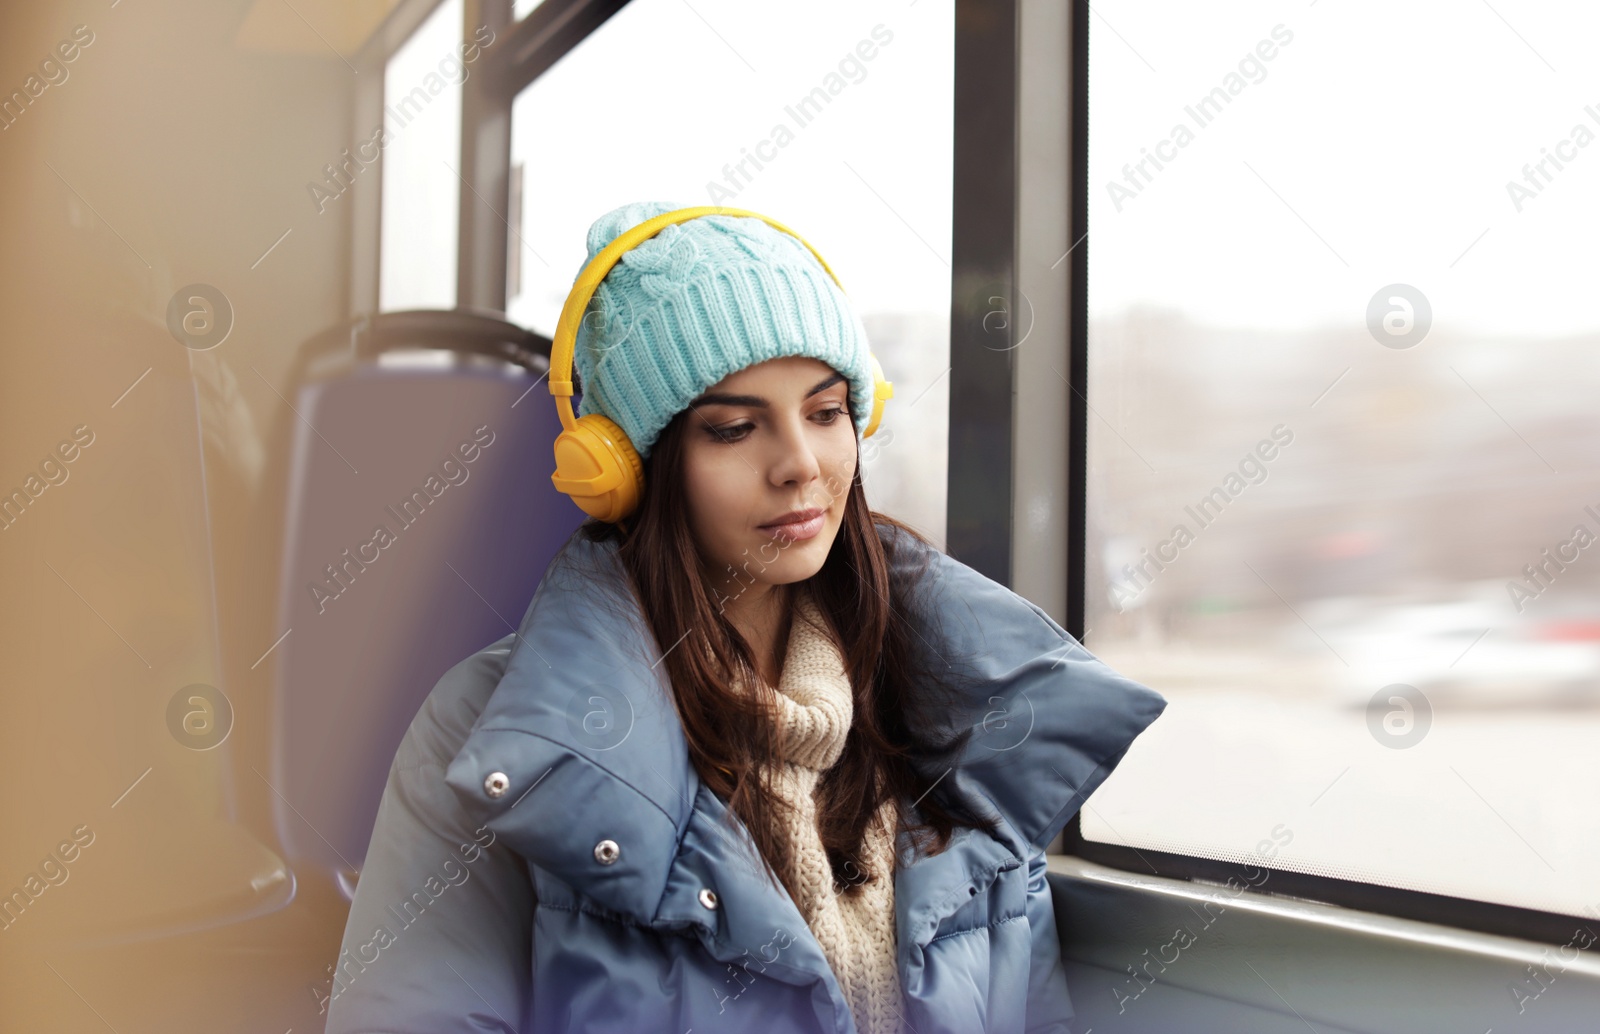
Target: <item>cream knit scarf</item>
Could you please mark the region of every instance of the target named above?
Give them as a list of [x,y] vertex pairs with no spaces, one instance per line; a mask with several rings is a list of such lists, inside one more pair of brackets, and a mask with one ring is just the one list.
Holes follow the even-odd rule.
[[796,607],[776,699],[779,720],[787,732],[788,759],[772,766],[773,791],[793,809],[780,813],[778,830],[791,844],[791,871],[782,874],[797,891],[797,905],[822,948],[842,988],[861,1034],[897,1034],[901,1001],[897,966],[893,876],[895,860],[892,802],[886,802],[863,841],[864,858],[857,863],[879,875],[852,898],[834,890],[833,873],[820,840],[813,792],[819,779],[840,757],[853,717],[852,691],[840,652],[826,632],[826,623],[804,584],[796,592]]

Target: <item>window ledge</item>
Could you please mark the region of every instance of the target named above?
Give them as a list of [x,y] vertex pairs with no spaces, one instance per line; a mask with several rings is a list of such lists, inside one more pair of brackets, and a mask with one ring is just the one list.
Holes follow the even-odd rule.
[[[1518,1032],[1582,1030],[1600,1010],[1600,956],[1595,952],[1471,931],[1248,889],[1127,872],[1068,855],[1049,855],[1048,867],[1064,954],[1073,963],[1075,1000],[1083,1000],[1082,1023],[1114,1031],[1135,1007],[1133,1003],[1166,985],[1275,1013],[1355,1030],[1482,1029],[1515,1025]],[[1579,945],[1600,936],[1600,922],[1573,916],[1572,929]]]

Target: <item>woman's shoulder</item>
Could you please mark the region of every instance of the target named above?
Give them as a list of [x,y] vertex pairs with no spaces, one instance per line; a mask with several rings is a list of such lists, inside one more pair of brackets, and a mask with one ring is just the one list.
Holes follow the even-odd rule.
[[874,525],[884,550],[890,580],[909,596],[916,590],[929,590],[935,583],[949,587],[952,580],[957,584],[970,580],[990,582],[985,576],[952,557],[919,530],[894,518],[874,513]]
[[446,765],[461,749],[505,672],[516,636],[513,632],[457,662],[441,676],[420,707],[401,743],[394,764],[404,767],[432,764]]
[[893,571],[908,567],[919,569],[926,567],[937,558],[947,556],[926,535],[906,523],[879,513],[873,513],[873,524]]

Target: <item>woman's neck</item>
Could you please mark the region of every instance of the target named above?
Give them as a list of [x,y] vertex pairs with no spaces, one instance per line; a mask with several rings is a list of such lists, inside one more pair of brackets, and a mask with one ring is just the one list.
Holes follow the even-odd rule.
[[787,649],[787,640],[799,583],[770,586],[752,587],[726,606],[725,613],[728,619],[748,642],[754,655],[758,673],[765,682],[774,687],[779,683]]

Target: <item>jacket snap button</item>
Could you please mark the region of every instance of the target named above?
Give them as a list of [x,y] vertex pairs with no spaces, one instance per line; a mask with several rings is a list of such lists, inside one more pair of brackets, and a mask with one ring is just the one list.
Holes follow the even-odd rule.
[[509,787],[509,778],[505,773],[496,771],[490,774],[486,779],[484,785],[487,795],[494,798],[501,797]]
[[974,886],[969,886],[969,896],[976,896],[978,892],[977,888]]
[[604,839],[595,846],[593,853],[597,861],[605,865],[613,864],[620,857],[620,847],[614,840]]
[[699,893],[698,897],[701,904],[708,909],[717,909],[718,900],[716,894],[708,888],[703,888]]

